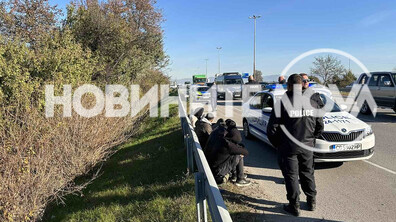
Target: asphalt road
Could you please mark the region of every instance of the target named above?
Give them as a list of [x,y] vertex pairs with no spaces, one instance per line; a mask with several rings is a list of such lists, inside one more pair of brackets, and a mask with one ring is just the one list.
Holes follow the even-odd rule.
[[[376,137],[375,155],[367,161],[359,161],[340,163],[316,163],[315,174],[318,194],[317,199],[317,210],[313,212],[306,211],[305,194],[300,195],[302,212],[299,218],[288,215],[282,210],[282,204],[287,203],[285,187],[283,183],[283,178],[276,161],[276,150],[257,139],[249,140],[244,138],[244,142],[250,153],[245,159],[245,170],[253,183],[250,187],[240,188],[245,197],[244,201],[260,215],[263,221],[396,221],[396,116],[391,109],[380,109],[375,118],[371,116],[357,116],[372,126]],[[231,119],[235,120],[242,134],[241,101],[228,101],[233,104],[234,115]],[[218,101],[218,106],[216,114],[217,118],[226,118],[224,106],[225,101]]]

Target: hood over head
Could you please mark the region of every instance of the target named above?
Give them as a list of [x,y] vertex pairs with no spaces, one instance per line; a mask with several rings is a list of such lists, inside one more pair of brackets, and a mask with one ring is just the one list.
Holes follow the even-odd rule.
[[204,108],[202,107],[198,108],[193,112],[193,115],[199,119],[201,119],[201,117],[202,117],[204,112]]
[[227,132],[226,138],[227,138],[233,142],[238,144],[242,142],[242,139],[241,134],[237,128],[235,127],[234,127],[230,129],[227,129],[228,133]]

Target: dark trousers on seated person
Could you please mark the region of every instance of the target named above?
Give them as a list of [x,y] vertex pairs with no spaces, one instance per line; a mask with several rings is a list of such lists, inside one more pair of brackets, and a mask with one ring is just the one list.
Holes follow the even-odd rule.
[[239,155],[231,155],[226,161],[218,167],[214,169],[213,168],[213,172],[216,182],[219,183],[223,182],[223,179],[225,175],[229,174],[236,173],[237,177],[237,179],[243,179],[244,169],[244,162],[243,158]]

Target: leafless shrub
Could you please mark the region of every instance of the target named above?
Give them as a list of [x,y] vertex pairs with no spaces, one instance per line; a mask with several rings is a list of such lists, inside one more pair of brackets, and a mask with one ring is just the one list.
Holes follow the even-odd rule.
[[141,121],[148,114],[144,112],[134,118],[129,117],[121,118],[106,118],[103,114],[89,119],[74,114],[69,118],[63,118],[59,115],[52,118],[45,118],[42,111],[33,108],[28,111],[18,112],[10,112],[5,109],[1,109],[0,152],[0,221],[28,221],[37,219],[41,216],[47,203],[56,199],[61,201],[64,195],[78,191],[84,188],[86,184],[77,185],[72,182],[77,176],[85,174],[99,162],[104,160],[114,152],[113,147],[123,142],[138,129]]

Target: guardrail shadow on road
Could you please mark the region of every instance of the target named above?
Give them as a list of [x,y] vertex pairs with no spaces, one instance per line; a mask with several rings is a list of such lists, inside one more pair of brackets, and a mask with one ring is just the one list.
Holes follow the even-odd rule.
[[[241,194],[225,190],[222,190],[222,194],[225,199],[241,204],[257,210],[265,211],[265,214],[261,213],[241,212],[231,214],[235,221],[314,221],[337,222],[333,220],[328,220],[321,218],[296,217],[290,215],[286,213],[283,209],[283,203],[280,203],[263,199],[254,198]],[[302,204],[301,209],[305,211],[305,205],[307,204]],[[275,214],[268,214],[269,211]]]
[[267,176],[262,175],[248,174],[248,178],[250,179],[261,180],[272,181],[277,184],[284,184],[284,178],[279,177]]
[[233,192],[226,190],[221,190],[222,196],[227,200],[233,202],[250,207],[251,208],[258,210],[281,213],[285,213],[286,212],[282,212],[282,203],[277,202],[264,199],[260,199],[247,196],[246,195]]
[[250,212],[239,212],[237,213],[230,214],[235,218],[246,219],[242,221],[277,221],[291,222],[289,221],[296,222],[315,222],[319,221],[324,222],[338,222],[340,221],[321,219],[323,218],[318,218],[298,217],[292,217],[287,215],[271,214],[252,213]]

